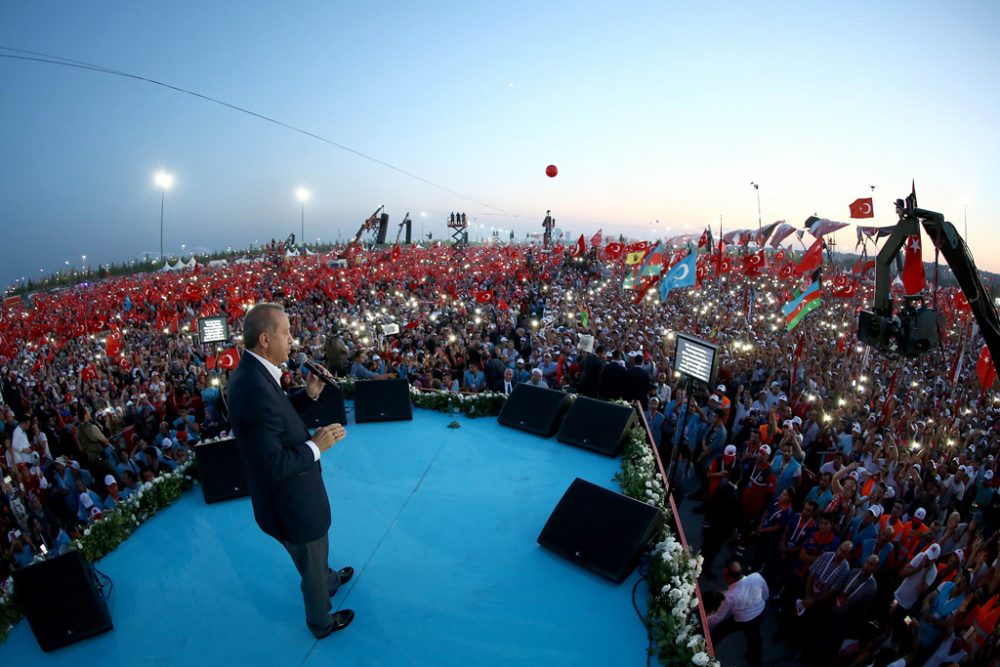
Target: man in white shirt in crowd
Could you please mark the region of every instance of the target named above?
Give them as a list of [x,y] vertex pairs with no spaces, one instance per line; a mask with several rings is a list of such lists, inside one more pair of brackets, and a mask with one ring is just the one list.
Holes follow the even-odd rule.
[[30,464],[31,456],[31,445],[27,433],[30,426],[30,416],[26,413],[18,416],[18,425],[14,430],[12,436],[12,445],[15,465],[23,463]]
[[724,594],[724,600],[717,610],[709,616],[708,621],[713,641],[716,646],[727,636],[737,630],[741,630],[744,634],[748,650],[746,656],[749,665],[754,666],[760,665],[762,656],[762,647],[760,627],[766,602],[769,597],[769,590],[766,582],[759,572],[744,576],[739,561],[731,561],[725,568],[723,574],[729,585]]
[[919,614],[919,609],[916,605],[918,598],[931,587],[937,576],[937,563],[941,550],[937,543],[933,543],[923,551],[914,556],[910,561],[900,572],[901,582],[894,594],[895,600],[893,606],[892,616],[894,636],[905,636],[905,622],[912,610],[915,614]]

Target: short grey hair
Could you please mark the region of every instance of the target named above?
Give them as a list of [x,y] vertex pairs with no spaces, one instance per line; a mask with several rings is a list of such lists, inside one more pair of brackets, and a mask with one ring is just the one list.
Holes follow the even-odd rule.
[[259,338],[262,333],[274,334],[277,330],[277,322],[274,312],[284,313],[284,307],[280,304],[263,302],[255,305],[249,310],[244,319],[243,330],[243,337],[245,349],[255,350],[259,343]]

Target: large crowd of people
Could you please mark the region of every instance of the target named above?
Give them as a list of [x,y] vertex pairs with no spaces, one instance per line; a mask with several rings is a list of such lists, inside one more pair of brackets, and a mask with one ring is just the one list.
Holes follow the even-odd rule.
[[[225,430],[223,347],[197,344],[197,317],[224,313],[236,335],[247,305],[260,301],[282,301],[301,349],[335,373],[360,379],[401,377],[417,387],[455,392],[510,391],[519,383],[641,403],[675,492],[690,491],[705,519],[703,590],[721,573],[728,584],[723,595],[705,595],[715,641],[743,629],[750,663],[760,661],[760,618],[769,613],[780,619],[779,631],[808,661],[823,664],[986,664],[997,657],[997,622],[1000,618],[999,501],[994,480],[1000,402],[975,380],[974,363],[957,363],[960,347],[972,359],[982,344],[970,331],[971,315],[949,296],[941,298],[942,349],[919,357],[892,359],[868,350],[855,340],[856,312],[871,296],[863,278],[827,265],[822,305],[789,332],[779,309],[797,287],[785,269],[794,259],[769,256],[767,271],[711,260],[693,288],[639,297],[621,287],[628,253],[595,248],[580,256],[514,244],[471,247],[458,260],[446,245],[361,251],[339,248],[331,255],[233,263],[184,272],[135,275],[42,295],[10,312],[1,324],[3,422],[0,426],[0,581],[44,552],[61,553],[85,527],[143,482],[185,461],[195,443]],[[691,383],[673,369],[675,333],[692,334],[719,347],[718,380],[711,386]]]

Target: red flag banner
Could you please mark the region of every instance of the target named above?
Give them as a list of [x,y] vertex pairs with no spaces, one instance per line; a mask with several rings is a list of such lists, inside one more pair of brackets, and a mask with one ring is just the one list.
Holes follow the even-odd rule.
[[976,366],[976,370],[983,392],[990,388],[995,382],[997,375],[996,368],[991,357],[988,347],[984,345],[981,350]]
[[401,248],[397,243],[392,249],[390,256],[393,261],[395,261],[399,259],[401,255]]
[[818,239],[812,244],[799,261],[794,270],[794,275],[802,275],[813,271],[821,266],[822,262],[822,257],[823,243],[822,239]]
[[926,288],[926,281],[922,257],[920,238],[919,234],[910,236],[906,242],[904,260],[904,266],[901,277],[906,295],[910,296],[918,294]]
[[604,252],[608,259],[615,260],[622,256],[624,249],[623,244],[615,242],[613,242],[604,247]]
[[765,266],[765,259],[763,251],[757,251],[759,252],[746,256],[743,260],[743,269],[746,276],[756,276],[760,275]]
[[235,369],[239,361],[239,354],[236,347],[232,347],[221,353],[216,359],[216,367],[229,370]]
[[81,380],[85,382],[95,380],[97,379],[97,369],[94,363],[92,362],[81,371]]
[[590,239],[590,243],[591,247],[600,247],[602,242],[602,229],[599,229],[597,233]]
[[475,298],[476,302],[482,304],[487,304],[493,302],[493,296],[492,292],[488,291],[480,291],[476,293]]
[[854,219],[874,218],[873,205],[873,198],[860,198],[857,199],[849,205],[850,211],[850,217]]
[[571,250],[570,252],[570,256],[576,258],[574,257],[582,256],[586,251],[585,236],[581,234],[577,242]]

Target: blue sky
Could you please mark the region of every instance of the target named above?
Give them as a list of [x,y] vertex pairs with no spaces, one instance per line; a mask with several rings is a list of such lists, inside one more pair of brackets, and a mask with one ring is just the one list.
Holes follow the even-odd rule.
[[[967,204],[970,243],[981,268],[1000,271],[1000,251],[988,240],[1000,212],[996,191],[1000,168],[1000,46],[993,35],[1000,15],[998,3],[867,2],[816,3],[427,3],[30,3],[0,6],[0,46],[40,51],[125,70],[207,94],[311,131],[468,196],[459,197],[305,136],[207,102],[138,81],[67,68],[0,58],[0,225],[10,240],[0,252],[0,284],[72,264],[126,260],[159,248],[159,194],[151,178],[160,167],[175,175],[165,206],[166,249],[239,247],[299,230],[298,185],[310,189],[305,236],[330,240],[351,235],[378,204],[385,203],[394,223],[408,210],[420,226],[442,238],[448,211],[464,209],[477,224],[534,233],[549,208],[561,227],[576,233],[613,232],[644,239],[699,229],[722,218],[725,229],[757,226],[757,205],[751,181],[759,182],[764,223],[781,218],[798,225],[810,214],[847,220],[849,203],[875,189],[876,224],[894,223],[891,204],[915,179],[921,206],[944,212],[960,229]],[[548,163],[560,166],[557,179],[543,175]],[[854,243],[843,232],[841,249]]]

